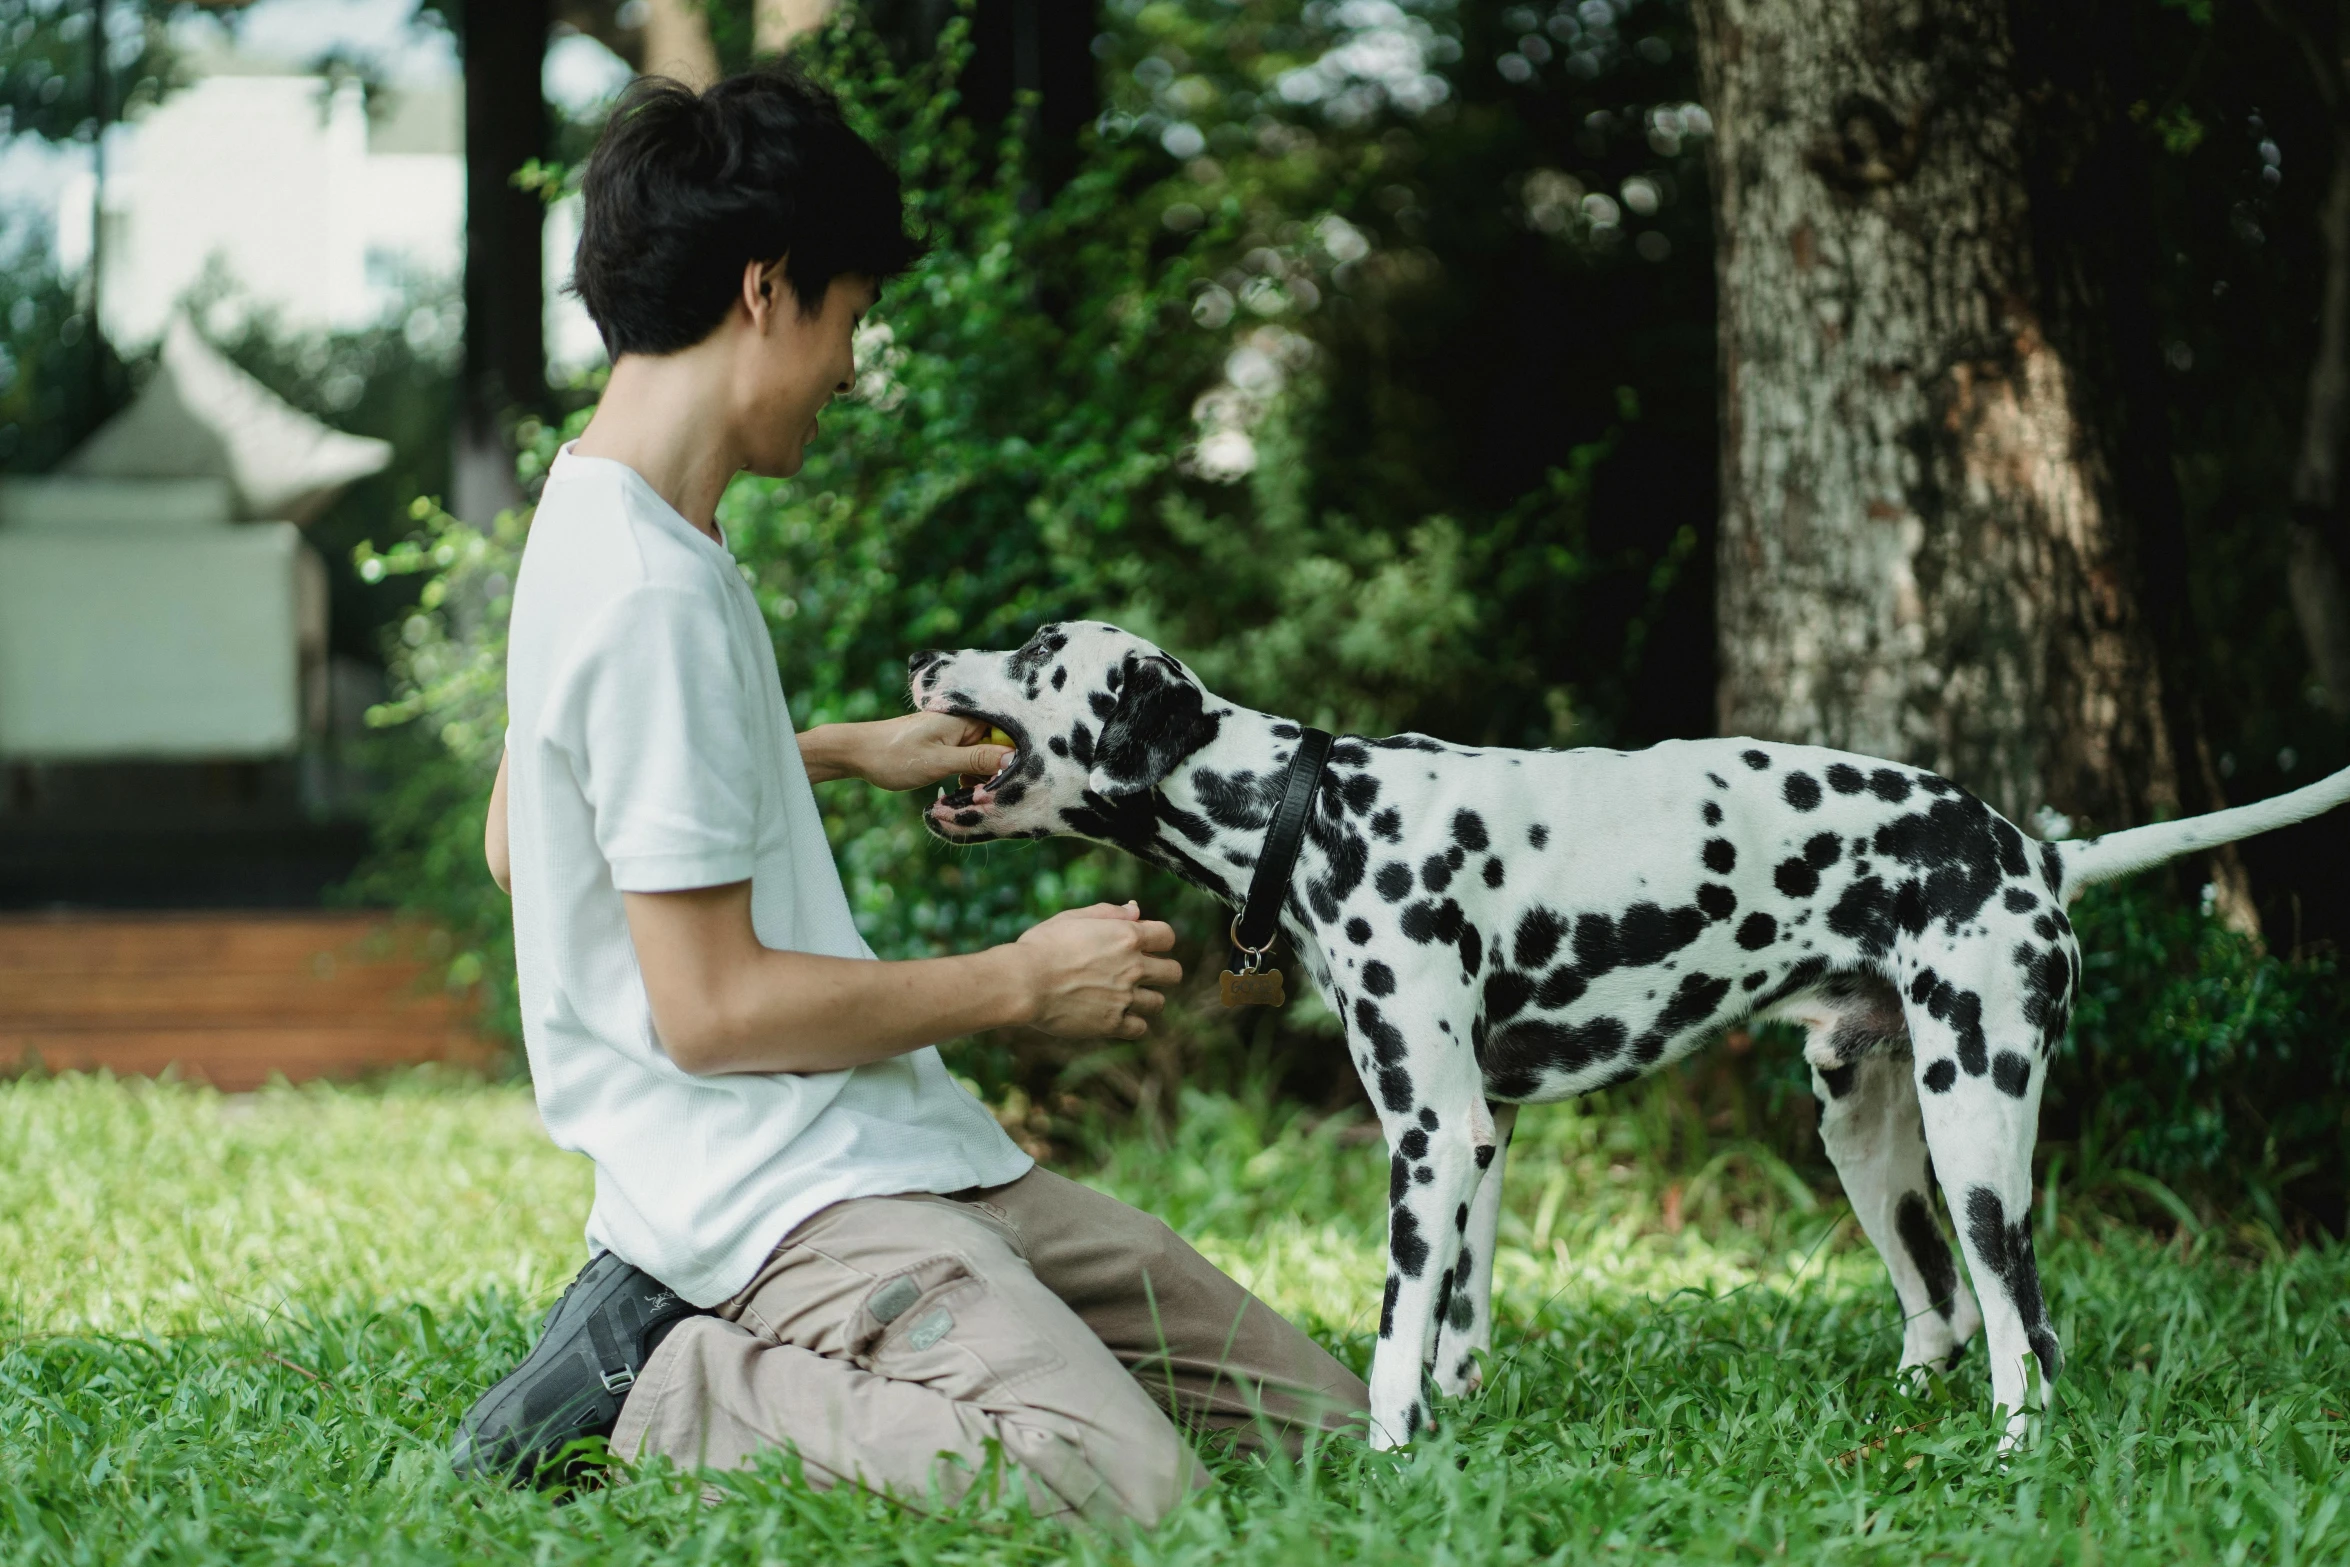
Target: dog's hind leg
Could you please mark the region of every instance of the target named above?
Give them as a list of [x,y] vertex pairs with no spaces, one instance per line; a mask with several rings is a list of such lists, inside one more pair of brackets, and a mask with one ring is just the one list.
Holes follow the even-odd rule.
[[1814,1092],[1821,1105],[1820,1135],[1858,1220],[1887,1267],[1904,1316],[1901,1368],[1952,1368],[1982,1321],[1974,1299],[1957,1274],[1954,1255],[1936,1219],[1932,1199],[1932,1172],[1908,1046],[1902,1042],[1880,1046],[1840,1064],[1821,1065],[1818,1053],[1811,1051]]
[[1440,1315],[1433,1357],[1433,1376],[1439,1392],[1451,1398],[1475,1390],[1483,1380],[1477,1357],[1490,1348],[1492,1329],[1492,1280],[1505,1165],[1519,1106],[1496,1102],[1487,1107],[1492,1118],[1483,1140],[1474,1140],[1474,1156],[1479,1173],[1444,1310]]
[[1919,967],[1911,977],[1907,1007],[1926,1142],[1959,1235],[1982,1312],[1995,1401],[2009,1413],[2003,1448],[2022,1438],[2027,1428],[2029,1369],[2036,1370],[2044,1391],[2061,1370],[2061,1352],[2044,1303],[2031,1230],[2031,1158],[2046,1067],[2038,1049],[2041,1033],[2023,1017],[2021,999],[1992,982]]

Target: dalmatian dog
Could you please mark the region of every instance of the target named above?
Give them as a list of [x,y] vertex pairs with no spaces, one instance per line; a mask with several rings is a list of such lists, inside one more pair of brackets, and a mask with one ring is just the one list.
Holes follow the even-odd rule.
[[[1406,735],[1339,738],[1330,751],[1282,911],[1282,929],[1338,1017],[1390,1149],[1388,1265],[1370,1385],[1374,1443],[1405,1443],[1427,1422],[1426,1384],[1451,1397],[1475,1387],[1492,1330],[1490,1280],[1506,1153],[1517,1107],[1623,1083],[1676,1061],[1733,1022],[1786,1019],[1802,1024],[1826,1149],[1900,1300],[1903,1368],[1954,1367],[1980,1327],[2009,1444],[2024,1434],[2031,1365],[2045,1388],[2061,1368],[2032,1246],[2030,1162],[2048,1059],[2066,1029],[2081,967],[2066,905],[2085,886],[2311,816],[2350,798],[2350,771],[2257,805],[2076,842],[2037,843],[1958,786],[1928,771],[1825,749],[1742,739],[1667,742],[1642,751],[1477,749]],[[1049,624],[1015,652],[919,652],[909,662],[913,704],[998,725],[1017,747],[995,777],[939,794],[925,825],[952,844],[1072,834],[1121,848],[1239,906],[1302,727],[1213,697],[1172,655],[1107,623]],[[1938,1180],[1974,1287],[1962,1283],[1929,1194]]]

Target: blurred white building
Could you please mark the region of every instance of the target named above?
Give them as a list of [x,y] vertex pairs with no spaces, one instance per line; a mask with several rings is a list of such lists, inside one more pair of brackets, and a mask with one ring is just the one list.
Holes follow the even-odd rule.
[[[196,80],[108,137],[100,316],[108,338],[129,350],[154,344],[181,301],[211,273],[231,286],[231,309],[258,308],[293,329],[352,329],[378,322],[425,284],[454,285],[462,267],[465,205],[461,80],[395,84],[368,95],[357,80],[336,79],[234,53],[210,51],[191,60]],[[568,276],[577,220],[561,209],[551,215],[547,242],[548,355],[558,370],[596,363],[602,352],[584,312],[557,291]],[[58,260],[69,274],[87,265],[95,178],[86,168],[64,182],[54,220]]]

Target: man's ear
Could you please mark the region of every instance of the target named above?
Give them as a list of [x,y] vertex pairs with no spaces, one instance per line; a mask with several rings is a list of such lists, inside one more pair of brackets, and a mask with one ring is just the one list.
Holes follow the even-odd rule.
[[746,261],[740,287],[740,300],[754,324],[763,327],[782,303],[791,296],[785,270],[786,256],[765,262],[754,260]]
[[1179,762],[1215,739],[1220,720],[1205,713],[1203,688],[1173,659],[1163,654],[1129,654],[1124,662],[1117,706],[1107,719],[1096,743],[1087,787],[1102,795],[1134,794],[1156,786]]

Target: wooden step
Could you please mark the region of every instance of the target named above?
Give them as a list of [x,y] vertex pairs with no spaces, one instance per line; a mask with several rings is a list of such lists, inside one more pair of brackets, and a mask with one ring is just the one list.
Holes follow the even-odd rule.
[[0,915],[0,1071],[29,1067],[152,1075],[170,1068],[228,1091],[254,1088],[278,1075],[298,1081],[432,1060],[487,1067],[499,1052],[472,1029],[466,1003],[428,984],[413,935],[377,913],[305,911],[294,913]]

